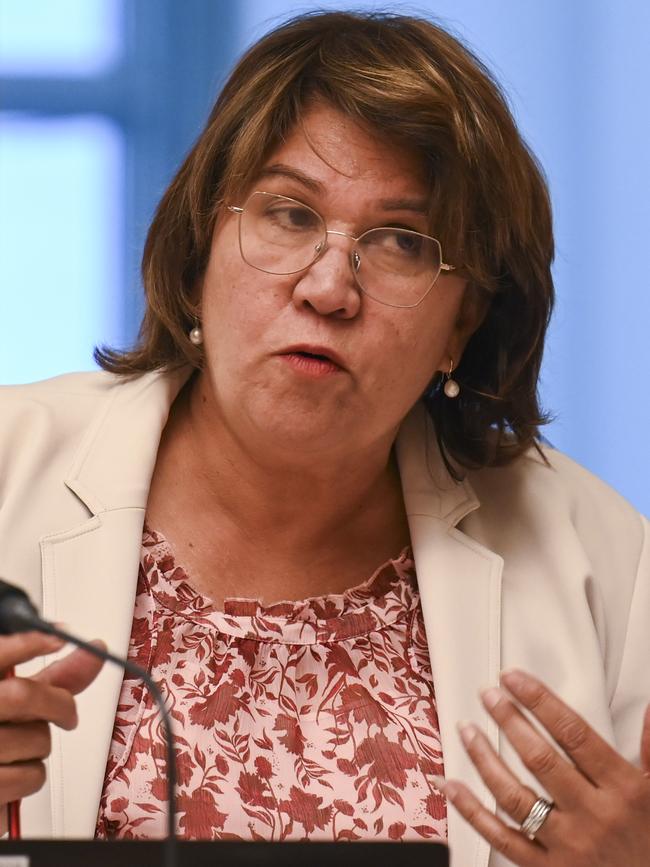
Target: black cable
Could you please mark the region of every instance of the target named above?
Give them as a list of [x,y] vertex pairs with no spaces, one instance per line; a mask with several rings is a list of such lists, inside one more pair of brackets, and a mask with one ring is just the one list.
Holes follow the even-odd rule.
[[19,588],[0,579],[0,634],[9,634],[34,630],[58,637],[65,641],[73,644],[101,659],[115,664],[145,683],[157,704],[165,732],[167,761],[168,827],[164,845],[164,867],[175,867],[176,860],[175,809],[176,775],[176,766],[173,745],[172,723],[161,692],[148,673],[139,666],[126,659],[122,659],[75,636],[40,618],[36,610],[25,593]]

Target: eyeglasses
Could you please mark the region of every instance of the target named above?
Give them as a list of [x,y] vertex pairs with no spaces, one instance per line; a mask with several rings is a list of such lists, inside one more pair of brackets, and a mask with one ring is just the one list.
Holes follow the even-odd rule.
[[397,227],[381,227],[369,229],[358,237],[340,231],[328,230],[323,217],[310,207],[293,198],[262,191],[254,191],[241,207],[230,205],[227,209],[239,216],[239,244],[242,257],[247,264],[263,272],[276,275],[289,275],[306,270],[323,256],[328,247],[328,235],[335,235],[350,238],[354,243],[350,252],[352,272],[359,289],[379,303],[397,308],[411,308],[421,304],[442,271],[453,271],[456,267],[443,263],[441,245],[437,239],[414,231]]

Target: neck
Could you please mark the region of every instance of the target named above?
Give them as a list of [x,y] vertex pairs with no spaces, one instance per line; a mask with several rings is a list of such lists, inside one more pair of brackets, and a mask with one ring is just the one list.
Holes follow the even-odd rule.
[[184,468],[172,485],[184,485],[187,478],[192,478],[192,507],[198,514],[213,515],[237,528],[238,533],[263,545],[265,541],[293,552],[311,551],[337,544],[363,544],[382,534],[404,541],[408,538],[398,471],[392,448],[392,438],[356,449],[339,446],[302,454],[297,449],[286,449],[268,442],[256,442],[237,434],[220,412],[203,377],[199,374],[183,391],[174,405],[161,445],[161,453],[170,455],[169,465]]

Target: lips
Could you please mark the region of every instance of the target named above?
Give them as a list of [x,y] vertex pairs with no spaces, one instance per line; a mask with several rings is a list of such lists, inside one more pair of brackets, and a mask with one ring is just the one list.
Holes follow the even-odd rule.
[[301,345],[292,346],[283,350],[278,354],[287,355],[298,355],[309,358],[331,362],[341,369],[346,369],[339,355],[330,348],[318,345],[299,344]]

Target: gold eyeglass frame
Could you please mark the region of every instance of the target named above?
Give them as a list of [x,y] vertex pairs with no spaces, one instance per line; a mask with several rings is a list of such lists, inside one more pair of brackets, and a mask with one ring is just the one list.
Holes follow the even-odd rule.
[[[283,195],[255,189],[247,198],[243,206],[227,205],[227,210],[237,215],[239,219],[238,237],[240,253],[244,261],[249,265],[259,271],[277,276],[286,276],[308,270],[324,255],[328,248],[328,235],[335,235],[348,238],[353,241],[355,245],[350,253],[351,266],[356,285],[362,293],[383,305],[403,309],[409,309],[419,306],[427,296],[435,284],[442,272],[450,272],[456,270],[456,266],[444,263],[442,256],[442,248],[438,239],[416,231],[399,227],[383,226],[374,227],[367,230],[357,237],[345,232],[327,229],[327,225],[323,217],[314,209],[299,200]],[[241,218],[250,199],[256,195],[268,196],[295,204],[312,212],[321,222],[324,228],[324,239],[315,247],[315,256],[309,264],[299,269],[291,271],[278,273],[269,271],[251,263],[246,257],[243,250],[241,227]],[[396,228],[405,233],[418,236],[434,242],[438,248],[440,256],[440,264],[438,272],[425,292],[419,300],[412,304],[393,304],[377,298],[361,285],[357,273],[361,264],[361,257],[356,248],[356,244],[369,233],[378,230],[388,230]]]

